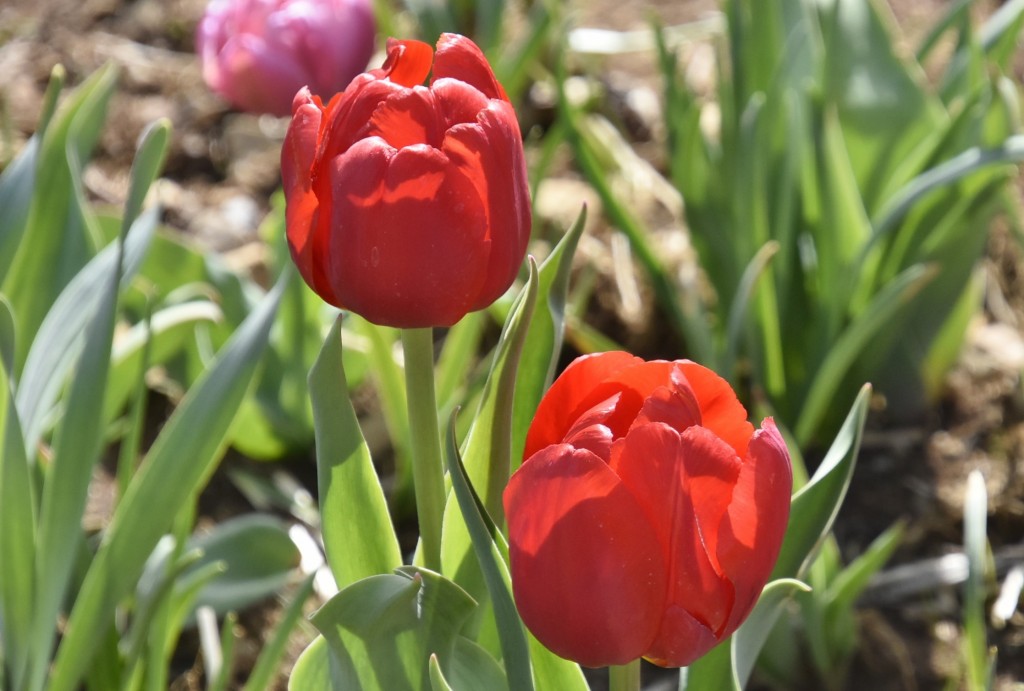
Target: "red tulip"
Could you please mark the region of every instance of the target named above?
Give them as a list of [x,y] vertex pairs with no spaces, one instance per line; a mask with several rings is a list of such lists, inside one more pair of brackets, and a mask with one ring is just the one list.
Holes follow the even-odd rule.
[[[515,112],[477,45],[465,37],[445,33],[438,42],[436,56],[428,45],[415,41],[388,40],[388,57],[382,68],[361,75],[326,106],[307,91],[297,94],[282,154],[283,184],[287,201],[287,235],[293,257],[307,283],[328,303],[358,313],[374,323],[405,328],[452,325],[468,312],[486,307],[509,288],[523,260],[530,231],[530,206],[522,143]],[[423,84],[432,69],[428,87]]]
[[623,664],[642,657],[665,667],[687,666],[733,632],[750,613],[775,564],[788,520],[792,482],[791,464],[784,441],[770,417],[755,431],[730,386],[708,369],[689,361],[645,361],[620,351],[580,357],[558,378],[540,403],[527,437],[525,461],[512,477],[504,495],[510,543],[510,564],[515,601],[525,624],[542,643],[557,654],[591,667]]

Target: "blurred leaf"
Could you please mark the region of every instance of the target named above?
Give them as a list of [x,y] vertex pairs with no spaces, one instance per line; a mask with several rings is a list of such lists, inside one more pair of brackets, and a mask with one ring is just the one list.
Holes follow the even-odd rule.
[[[68,284],[49,310],[38,331],[28,353],[17,394],[17,402],[24,426],[26,450],[32,455],[48,423],[48,417],[83,346],[84,333],[99,305],[102,287],[116,268],[119,250],[116,244],[111,244],[93,258]],[[154,209],[140,217],[132,227],[125,242],[122,270],[125,277],[130,278],[138,268],[155,230],[158,214]]]
[[417,690],[429,687],[428,659],[436,654],[444,670],[451,664],[458,631],[475,606],[474,602],[461,588],[438,574],[414,567],[401,567],[395,574],[375,575],[355,582],[343,589],[314,614],[312,620],[327,642],[331,653],[331,676],[333,688],[391,691]]
[[526,691],[534,688],[527,639],[512,596],[510,576],[506,567],[507,549],[500,531],[491,519],[484,504],[471,484],[456,445],[453,416],[446,439],[446,460],[453,494],[472,541],[472,546],[482,573],[493,606],[509,688]]
[[246,514],[218,523],[209,533],[191,538],[185,546],[187,551],[198,550],[203,556],[185,572],[186,576],[208,564],[221,563],[224,572],[208,583],[198,594],[194,606],[210,606],[219,616],[233,610],[238,611],[280,590],[294,575],[300,559],[300,555],[284,524],[276,518],[263,514]]
[[827,602],[830,609],[846,609],[851,610],[871,579],[885,564],[901,542],[905,532],[903,523],[896,523],[873,540],[867,549],[835,576],[828,585],[828,591],[821,594],[823,600]]
[[324,544],[328,562],[339,588],[343,588],[365,577],[394,569],[402,563],[400,550],[388,512],[386,501],[350,400],[342,359],[341,320],[340,315],[331,328],[320,354],[309,375],[309,389],[313,404],[316,444],[319,496]]
[[0,571],[3,575],[0,581],[0,638],[4,641],[3,668],[13,688],[26,688],[25,673],[31,651],[30,645],[35,596],[35,574],[37,518],[35,514],[34,499],[37,495],[33,487],[24,447],[21,427],[13,397],[10,370],[13,360],[13,321],[7,304],[0,296]]
[[111,366],[104,405],[104,420],[110,422],[118,415],[135,389],[148,343],[147,365],[152,366],[164,363],[182,350],[193,336],[196,324],[204,322],[218,323],[224,316],[217,305],[209,301],[201,300],[172,305],[156,312],[149,321],[136,324],[126,331],[117,334],[114,343]]
[[108,65],[98,70],[75,90],[48,125],[40,143],[32,203],[23,237],[2,287],[15,310],[21,342],[16,360],[20,368],[45,314],[60,292],[91,256],[93,238],[87,236],[80,180],[82,168],[97,140],[106,114],[106,107],[116,83],[116,70]]
[[33,199],[41,143],[56,107],[58,97],[63,87],[66,75],[63,67],[58,64],[53,68],[43,101],[39,125],[37,130],[14,161],[8,164],[0,176],[0,209],[5,210],[0,216],[0,286],[2,286],[24,235]]
[[973,470],[968,477],[964,503],[964,518],[963,522],[964,548],[968,563],[968,576],[964,585],[963,617],[964,621],[964,640],[962,644],[966,665],[966,688],[970,691],[984,691],[992,688],[992,672],[994,668],[994,650],[990,653],[986,639],[986,624],[985,609],[986,591],[987,515],[988,511],[987,490],[984,477],[979,470]]
[[246,393],[268,336],[284,287],[285,276],[234,334],[205,375],[192,387],[162,429],[117,507],[76,600],[52,670],[50,691],[72,691],[88,664],[95,643],[94,631],[110,620],[116,605],[134,586],[149,554],[176,515],[201,488],[215,468],[223,450],[225,437],[239,405]]
[[870,399],[871,387],[866,384],[862,388],[828,452],[807,484],[794,495],[788,525],[777,562],[771,580],[801,576],[809,566],[820,543],[829,532],[846,494],[855,465]]
[[[262,648],[249,674],[242,691],[262,691],[270,688],[287,651],[288,645],[296,626],[302,617],[304,606],[313,592],[315,574],[307,577],[296,591],[291,600],[286,606],[279,622],[275,625],[270,638]],[[300,688],[309,689],[313,687],[306,686]]]
[[832,344],[824,360],[816,371],[795,428],[795,436],[802,445],[810,442],[835,399],[845,377],[861,352],[870,345],[878,333],[887,328],[894,328],[901,310],[937,273],[935,268],[917,265],[907,269],[875,295],[867,308],[850,323]]
[[113,270],[105,276],[93,311],[87,315],[82,353],[77,363],[77,374],[70,383],[63,417],[54,435],[52,463],[47,470],[40,502],[35,566],[36,584],[31,641],[33,658],[30,664],[28,688],[35,689],[41,686],[49,664],[56,635],[54,626],[71,580],[74,561],[82,539],[81,519],[86,506],[92,473],[103,446],[102,406],[97,404],[104,396],[109,368],[125,238],[118,239]]
[[515,399],[512,409],[512,443],[510,471],[514,472],[523,461],[526,434],[541,398],[552,382],[562,349],[565,327],[565,309],[572,262],[577,245],[585,227],[587,210],[584,205],[574,223],[539,267],[537,303],[526,334],[515,383]]

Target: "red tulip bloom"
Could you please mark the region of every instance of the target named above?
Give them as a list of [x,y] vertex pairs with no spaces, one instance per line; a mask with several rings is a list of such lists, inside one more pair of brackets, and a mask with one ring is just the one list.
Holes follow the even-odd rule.
[[287,235],[293,258],[307,283],[328,303],[360,314],[374,323],[405,328],[452,325],[468,312],[486,307],[510,287],[522,262],[530,232],[530,205],[522,142],[515,112],[479,48],[466,37],[447,33],[439,39],[436,54],[423,42],[390,40],[384,68],[360,75],[326,106],[306,90],[297,94],[282,154],[283,185],[287,201]]
[[503,494],[510,541],[510,564],[515,600],[525,624],[542,643],[557,654],[591,667],[623,664],[642,657],[665,667],[687,666],[733,632],[750,613],[775,564],[788,521],[792,483],[791,463],[784,441],[770,417],[755,431],[730,386],[709,369],[688,361],[645,361],[620,351],[580,357],[558,378],[540,403],[527,437],[525,460]]

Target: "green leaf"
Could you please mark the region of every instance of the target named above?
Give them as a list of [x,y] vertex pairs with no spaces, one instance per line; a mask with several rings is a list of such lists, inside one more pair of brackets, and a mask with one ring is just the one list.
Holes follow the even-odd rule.
[[77,598],[53,667],[50,691],[71,691],[82,676],[95,645],[94,632],[108,622],[121,598],[132,590],[143,568],[146,558],[183,506],[187,506],[213,471],[224,449],[224,441],[240,402],[244,398],[265,345],[283,291],[285,276],[239,328],[208,370],[193,386],[162,429],[117,507]]
[[847,491],[854,468],[869,404],[871,389],[870,385],[865,385],[861,390],[827,454],[807,484],[793,497],[788,525],[777,563],[773,571],[772,579],[799,577],[812,561],[818,547],[830,530]]
[[935,267],[916,265],[905,270],[873,297],[866,309],[849,324],[832,344],[825,358],[816,371],[795,428],[795,435],[799,443],[806,444],[812,439],[829,408],[833,406],[835,397],[848,373],[862,351],[869,347],[878,333],[894,324],[902,309],[937,273]]
[[309,389],[313,404],[318,474],[319,500],[325,549],[334,577],[341,588],[371,575],[389,572],[402,563],[400,550],[388,512],[386,501],[349,397],[342,360],[341,317],[338,316],[309,375]]
[[439,661],[436,655],[431,654],[429,661],[429,675],[430,687],[432,691],[454,691],[448,683],[444,676],[444,674],[441,670]]
[[57,65],[53,68],[44,99],[39,126],[36,132],[29,140],[16,159],[7,166],[0,175],[0,209],[5,210],[0,216],[0,286],[2,286],[24,235],[33,199],[41,143],[56,106],[57,99],[65,81],[65,72],[62,66]]
[[85,326],[85,342],[79,362],[77,375],[71,382],[61,423],[55,434],[52,463],[46,475],[39,510],[38,548],[35,561],[36,579],[32,641],[33,656],[29,674],[29,688],[39,688],[47,670],[56,633],[53,624],[59,612],[71,579],[74,562],[82,537],[81,518],[85,509],[93,470],[103,446],[102,407],[96,403],[103,398],[109,369],[122,260],[124,236],[117,243],[114,270],[106,276],[93,313],[87,316],[91,321]]
[[985,609],[986,589],[987,519],[988,505],[987,490],[984,477],[979,470],[973,470],[968,477],[965,497],[963,526],[965,551],[968,563],[968,576],[964,586],[963,616],[964,620],[964,640],[962,644],[966,665],[966,688],[970,691],[985,691],[991,688],[991,668],[993,664],[986,639],[986,620]]
[[265,514],[246,514],[217,524],[209,533],[190,539],[184,548],[188,551],[199,550],[203,556],[184,573],[185,577],[209,564],[218,563],[222,565],[223,572],[211,581],[198,593],[194,607],[208,606],[221,616],[232,610],[237,611],[280,590],[294,575],[300,559],[299,551],[289,536],[287,528],[280,520]]
[[326,639],[322,636],[317,636],[305,649],[296,661],[289,678],[288,687],[289,691],[334,691],[331,684],[330,653]]
[[36,533],[37,523],[34,504],[35,492],[24,447],[21,427],[13,397],[9,373],[13,362],[13,321],[7,303],[0,296],[0,572],[3,576],[0,580],[0,637],[4,642],[3,667],[13,688],[26,688],[25,676],[30,653],[31,630],[34,610],[35,586]]
[[[24,426],[26,450],[34,454],[36,446],[48,423],[48,418],[63,386],[83,347],[84,333],[99,306],[103,287],[117,266],[119,249],[116,244],[111,244],[92,259],[67,285],[47,313],[29,350],[17,393],[17,403]],[[123,276],[129,280],[138,269],[154,234],[158,219],[157,210],[142,215],[132,227],[124,246]]]
[[394,574],[376,575],[355,582],[338,593],[313,615],[312,621],[327,641],[331,654],[331,676],[333,688],[396,691],[425,689],[430,686],[428,661],[431,655],[437,655],[443,670],[450,664],[459,630],[476,605],[473,599],[454,583],[435,573],[414,567],[402,567]]
[[67,283],[89,259],[95,238],[89,237],[86,227],[88,213],[81,190],[81,174],[83,166],[96,142],[106,114],[106,107],[116,85],[116,70],[109,65],[96,72],[80,85],[49,124],[41,142],[32,203],[21,243],[2,287],[14,307],[21,339],[17,362],[20,366],[49,307]]
[[513,408],[511,467],[513,473],[522,462],[526,435],[534,414],[544,393],[551,384],[562,348],[565,324],[565,310],[571,266],[577,245],[585,227],[587,210],[584,205],[573,225],[541,264],[538,271],[538,290],[537,305],[530,321],[518,367]]
[[809,592],[810,588],[801,582],[793,579],[779,579],[768,582],[752,612],[732,636],[713,648],[710,652],[681,671],[680,690],[685,691],[740,691],[745,688],[758,656],[786,602],[795,591]]
[[452,663],[449,667],[449,675],[453,688],[458,690],[483,689],[490,691],[507,691],[509,687],[505,672],[499,663],[483,647],[463,636],[459,636],[456,641],[454,655]]
[[533,690],[530,656],[526,636],[512,596],[510,578],[505,561],[507,548],[501,535],[488,514],[485,506],[470,484],[467,470],[463,465],[456,445],[453,415],[446,440],[446,458],[453,494],[472,541],[472,546],[494,607],[494,611],[509,688],[518,690]]
[[758,656],[786,602],[795,592],[809,592],[810,588],[802,582],[792,579],[779,579],[770,582],[766,585],[754,609],[746,620],[732,636],[731,649],[732,666],[739,688],[745,688]]
[[866,550],[829,581],[827,590],[823,598],[831,612],[839,609],[852,610],[857,600],[872,578],[885,564],[902,541],[905,527],[902,523],[896,523],[873,540]]

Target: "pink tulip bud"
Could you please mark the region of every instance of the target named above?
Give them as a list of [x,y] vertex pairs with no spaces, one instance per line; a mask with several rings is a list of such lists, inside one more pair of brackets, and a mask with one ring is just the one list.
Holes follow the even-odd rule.
[[370,0],[211,0],[197,29],[196,49],[201,61],[204,79],[210,87],[240,110],[282,116],[290,114],[294,95],[304,86],[326,98],[345,89],[349,82],[366,67],[374,47],[375,25]]

